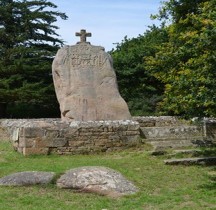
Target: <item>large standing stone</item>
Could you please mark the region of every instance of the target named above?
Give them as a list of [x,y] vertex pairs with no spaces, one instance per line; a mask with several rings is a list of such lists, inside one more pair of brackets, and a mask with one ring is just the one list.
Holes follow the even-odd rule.
[[99,46],[94,46],[87,42],[86,41],[86,36],[90,36],[90,34],[85,32],[85,30],[81,30],[81,33],[75,34],[81,36],[81,41],[72,46],[65,46],[58,51],[53,63],[52,69],[54,82],[57,98],[60,104],[60,107],[62,120],[67,121],[75,120],[79,121],[98,120],[123,120],[131,118],[127,105],[123,98],[120,95],[117,84],[116,75],[112,63],[112,59],[110,55],[104,51],[104,48]]
[[120,173],[113,170],[109,168],[104,167],[88,166],[84,167],[83,167],[72,169],[68,171],[57,180],[57,186],[61,188],[65,188],[78,190],[86,192],[91,192],[106,195],[113,196],[111,195],[120,196],[125,195],[132,194],[136,193],[138,190],[132,183],[124,178]]

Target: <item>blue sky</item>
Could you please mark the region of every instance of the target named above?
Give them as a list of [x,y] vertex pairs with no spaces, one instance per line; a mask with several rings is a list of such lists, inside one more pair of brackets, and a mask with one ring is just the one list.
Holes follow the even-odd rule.
[[67,45],[72,45],[79,41],[79,37],[75,37],[75,32],[79,32],[81,28],[82,29],[86,29],[87,31],[92,33],[92,37],[88,38],[92,45],[99,45],[104,47],[107,52],[116,46],[113,43],[121,42],[127,34],[128,38],[136,37],[140,34],[143,34],[147,28],[148,25],[157,24],[159,23],[155,20],[151,20],[150,17],[151,14],[156,14],[161,4],[160,5],[161,0],[49,0],[57,5],[60,12],[65,12],[68,16],[68,20],[64,21],[60,20],[56,23],[60,28],[57,32],[61,37],[61,39],[65,40]]

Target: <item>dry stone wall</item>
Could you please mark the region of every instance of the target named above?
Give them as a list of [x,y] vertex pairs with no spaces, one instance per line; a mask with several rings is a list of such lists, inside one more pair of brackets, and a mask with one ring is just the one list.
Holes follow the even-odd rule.
[[85,154],[103,152],[107,151],[120,150],[134,146],[139,145],[140,141],[139,134],[139,123],[131,120],[111,121],[90,121],[86,122],[76,121],[69,123],[64,123],[59,120],[50,120],[39,120],[6,120],[1,122],[1,127],[7,127],[8,131],[8,136],[13,143],[14,148],[25,155],[36,154],[48,154],[52,153],[63,154]]
[[216,119],[210,119],[206,118],[208,119],[204,119],[204,135],[206,136],[206,140],[210,142],[211,142],[216,145]]
[[143,143],[148,143],[152,145],[156,148],[178,148],[192,146],[203,146],[216,145],[216,119],[204,119],[199,123],[191,121],[184,121],[176,117],[162,117],[135,117],[131,120],[109,121],[89,121],[85,122],[79,121],[74,121],[69,123],[63,122],[59,119],[29,119],[11,120],[13,119],[0,120],[0,139],[3,140],[10,139],[15,149],[25,155],[38,154],[48,154],[52,153],[61,154],[86,154],[110,151],[121,150],[131,147],[138,146]]
[[0,127],[0,141],[5,141],[9,139],[9,134],[8,136],[7,128],[3,127]]
[[211,146],[215,144],[216,136],[216,120],[211,119],[205,119],[205,117],[202,121],[198,121],[194,119],[186,121],[178,117],[170,116],[161,116],[159,117],[133,117],[133,121],[134,120],[140,123],[140,134],[143,139],[143,141],[149,143],[155,147],[155,149],[160,148],[178,148],[194,146]]

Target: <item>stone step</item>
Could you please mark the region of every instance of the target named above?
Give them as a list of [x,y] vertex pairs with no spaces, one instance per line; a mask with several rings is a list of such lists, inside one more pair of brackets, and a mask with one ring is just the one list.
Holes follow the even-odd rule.
[[169,155],[169,157],[175,157],[177,155],[184,155],[189,157],[189,156],[193,157],[208,156],[215,156],[216,152],[216,150],[211,147],[207,147],[204,149],[205,148],[201,149],[197,148],[191,149],[181,149],[173,150]]
[[208,165],[208,166],[212,165],[216,165],[216,156],[214,157],[209,157],[193,158],[186,158],[176,159],[172,159],[164,160],[164,163],[167,165]]
[[195,148],[193,149],[181,149],[173,150],[169,155],[169,157],[175,157],[177,155],[184,155],[188,156],[186,155],[190,156],[195,157],[201,156],[199,155],[204,151],[200,149],[195,149]]
[[189,154],[198,153],[202,151],[201,149],[179,149],[177,150],[173,150],[173,154]]
[[142,137],[148,140],[157,140],[159,141],[163,139],[166,140],[173,139],[171,140],[189,139],[193,139],[202,140],[203,138],[203,131],[201,127],[195,126],[179,125],[181,126],[176,125],[178,126],[173,126],[155,127],[142,127],[140,128]]
[[212,147],[212,143],[211,141],[207,141],[202,139],[196,139],[190,138],[192,139],[153,139],[155,140],[149,139],[145,139],[143,142],[147,143],[151,145],[155,148],[161,148],[166,149],[170,148],[175,149],[181,149],[191,147]]
[[169,149],[169,148],[176,149],[189,147],[193,147],[196,146],[192,141],[188,140],[164,140],[158,141],[159,140],[155,141],[146,141],[146,143],[151,144],[154,148],[158,148]]
[[140,127],[160,127],[169,126],[186,125],[190,125],[191,121],[187,121],[175,116],[133,116],[132,119],[140,123]]

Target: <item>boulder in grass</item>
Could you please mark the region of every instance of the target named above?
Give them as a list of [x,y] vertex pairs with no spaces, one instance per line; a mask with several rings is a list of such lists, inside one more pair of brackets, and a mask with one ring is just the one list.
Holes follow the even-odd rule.
[[102,195],[106,195],[112,197],[119,197],[125,195],[129,195],[138,192],[138,188],[125,178],[118,172],[112,169],[104,167],[90,166],[86,167],[83,167],[72,169],[68,171],[57,180],[57,186],[60,188],[65,188],[77,190],[83,192],[89,192],[96,193]]
[[55,173],[53,172],[42,172],[32,171],[29,171],[25,172],[20,172],[9,175],[2,178],[0,178],[0,185],[9,186],[25,186],[32,185],[47,184],[51,183],[55,176]]

